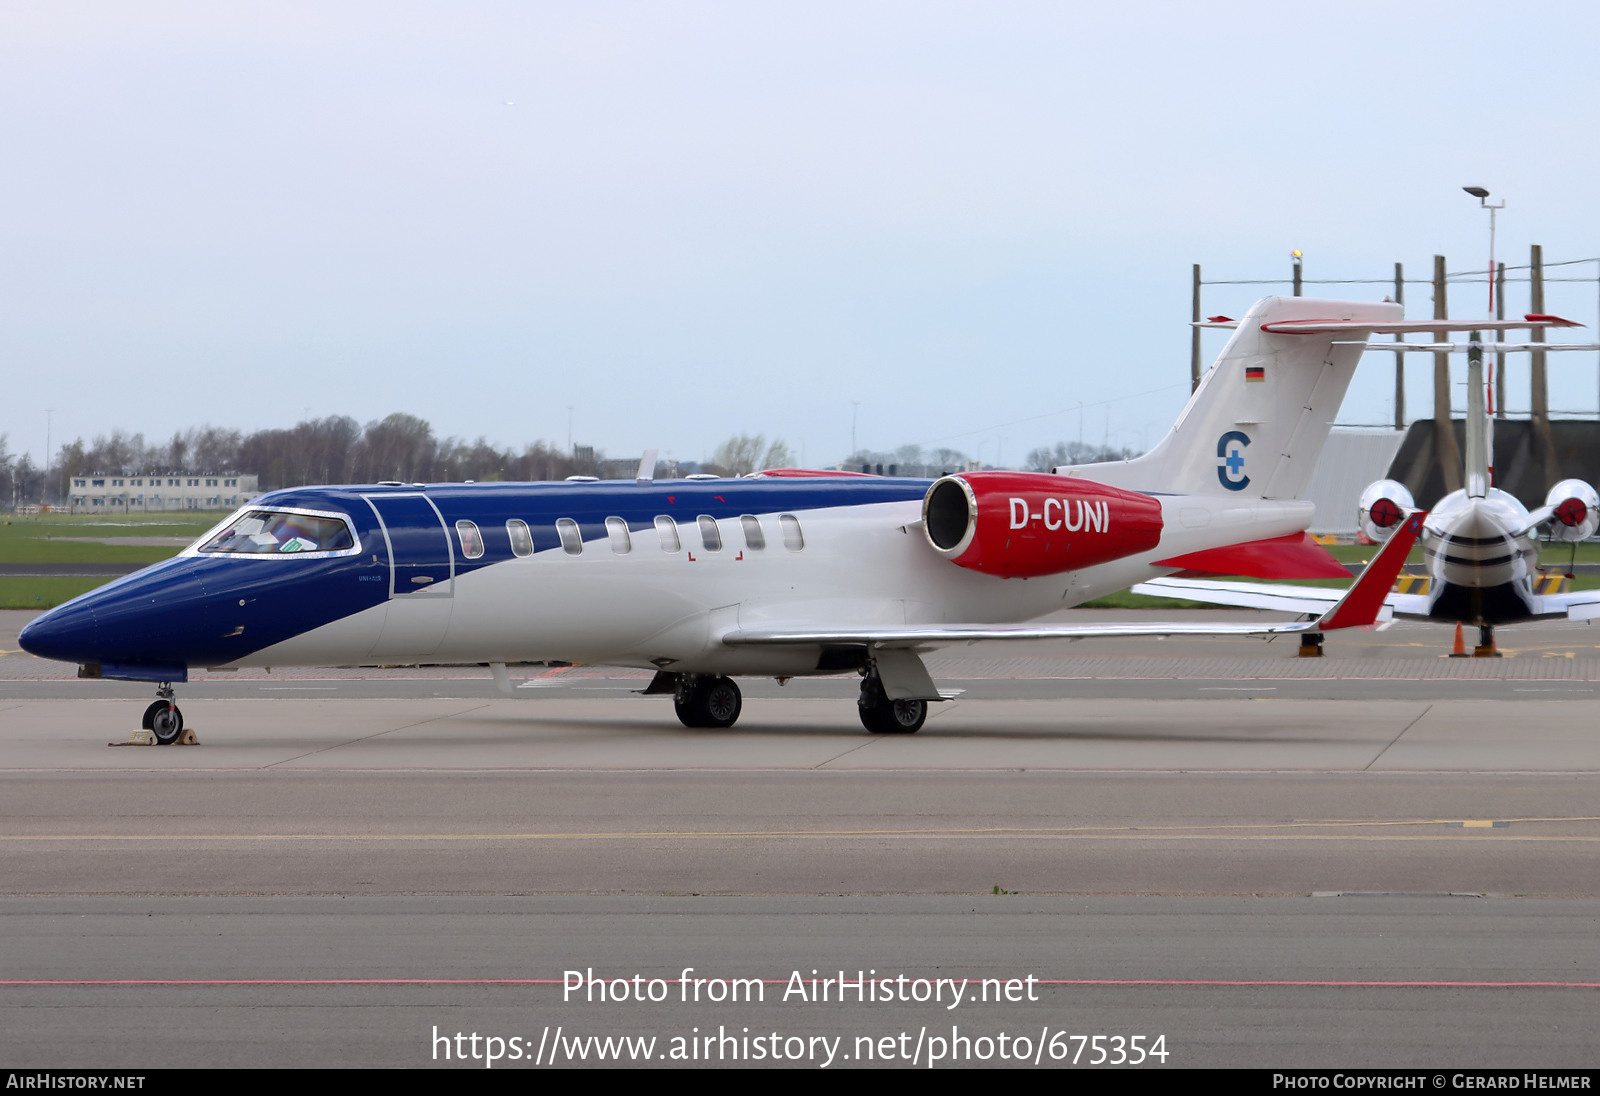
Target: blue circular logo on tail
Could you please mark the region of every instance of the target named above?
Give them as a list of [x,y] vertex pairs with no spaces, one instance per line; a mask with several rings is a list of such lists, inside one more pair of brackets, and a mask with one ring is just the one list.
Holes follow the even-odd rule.
[[1251,444],[1250,438],[1244,432],[1235,430],[1224,433],[1219,439],[1217,450],[1218,463],[1217,472],[1220,483],[1226,490],[1237,491],[1245,489],[1250,484],[1250,477],[1244,474],[1245,459],[1242,451]]

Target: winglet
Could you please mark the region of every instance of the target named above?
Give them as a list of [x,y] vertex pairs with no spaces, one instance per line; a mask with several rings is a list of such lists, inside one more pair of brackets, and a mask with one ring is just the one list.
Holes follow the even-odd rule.
[[1423,527],[1427,511],[1418,511],[1411,514],[1389,538],[1377,555],[1353,584],[1345,596],[1317,621],[1318,630],[1325,631],[1343,628],[1368,626],[1374,623],[1381,608]]

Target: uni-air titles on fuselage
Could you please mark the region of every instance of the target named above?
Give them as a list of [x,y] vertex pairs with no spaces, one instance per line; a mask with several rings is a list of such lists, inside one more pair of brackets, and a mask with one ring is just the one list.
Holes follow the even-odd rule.
[[1159,502],[1149,495],[1080,479],[1025,472],[973,472],[944,477],[930,487],[923,506],[924,532],[935,551],[958,566],[998,577],[1033,577],[1061,573],[1118,559],[1154,548],[1160,539],[1163,524]]

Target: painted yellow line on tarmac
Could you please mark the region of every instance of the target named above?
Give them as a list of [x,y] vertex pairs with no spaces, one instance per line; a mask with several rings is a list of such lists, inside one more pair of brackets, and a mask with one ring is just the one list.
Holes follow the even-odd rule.
[[[1113,829],[1087,830],[962,829],[888,830],[665,831],[397,834],[350,833],[276,834],[0,834],[0,842],[166,842],[199,843],[393,842],[410,843],[465,841],[491,841],[765,839],[1026,839],[1164,841],[1357,841],[1380,842],[1483,840],[1466,834],[1392,834],[1165,832]],[[1533,834],[1497,834],[1496,841],[1543,841],[1600,842],[1600,834],[1581,835]]]
[[[918,837],[1069,836],[1104,837],[1206,837],[1253,836],[1272,837],[1311,836],[1290,831],[1408,827],[1507,828],[1513,825],[1600,823],[1600,816],[1529,816],[1493,819],[1450,817],[1398,819],[1298,819],[1253,823],[1223,823],[1206,826],[1121,825],[964,827],[919,829],[899,828],[865,829],[666,831],[588,831],[449,833],[348,833],[112,834],[42,834],[0,833],[0,841],[179,840],[210,841],[379,840],[410,841],[467,840],[533,840],[595,838],[869,837],[876,836]],[[1414,835],[1431,840],[1434,835]]]

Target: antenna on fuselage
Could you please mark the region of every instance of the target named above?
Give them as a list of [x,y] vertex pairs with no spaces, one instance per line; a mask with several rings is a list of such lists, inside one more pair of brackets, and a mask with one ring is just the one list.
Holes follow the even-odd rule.
[[658,450],[650,448],[643,453],[636,475],[636,486],[646,486],[653,482],[657,460]]

